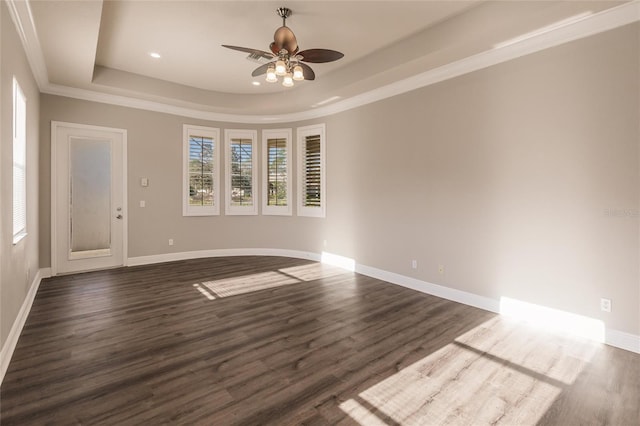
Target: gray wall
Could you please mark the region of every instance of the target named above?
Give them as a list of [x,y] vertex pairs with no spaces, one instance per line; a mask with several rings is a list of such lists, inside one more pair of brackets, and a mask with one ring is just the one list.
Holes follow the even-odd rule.
[[[213,123],[200,120],[77,100],[42,94],[42,117],[40,130],[42,135],[40,198],[42,205],[41,231],[43,236],[40,251],[43,266],[50,266],[50,122],[54,120],[127,129],[128,157],[128,179],[129,257],[198,250],[236,248],[276,248],[320,252],[322,220],[298,217],[256,216],[232,216],[182,217],[182,132],[184,123],[217,127],[221,129],[220,137],[224,139],[224,129],[258,128],[234,123]],[[221,174],[221,210],[224,211],[224,180]],[[149,178],[149,186],[144,188],[139,184],[142,177]],[[146,200],[146,208],[139,208],[139,200]],[[174,246],[168,246],[168,238],[174,239]],[[224,168],[224,154],[219,165]]]
[[[604,320],[607,327],[640,335],[639,211],[639,25],[632,25],[544,51],[422,89],[318,120],[327,124],[328,198],[327,219],[288,217],[181,217],[181,134],[183,122],[225,128],[253,128],[237,124],[215,123],[46,95],[41,96],[41,266],[49,265],[49,127],[52,120],[125,128],[129,133],[129,253],[131,257],[183,251],[222,248],[280,248],[320,252],[326,239],[329,252],[351,257],[360,263],[488,297],[507,296]],[[613,300],[613,312],[606,314],[599,311],[600,296]],[[151,179],[148,189],[139,186],[141,176]],[[418,260],[418,269],[411,269],[410,259]],[[438,274],[438,264],[445,265],[445,275]],[[175,238],[176,246],[168,247],[167,238]],[[137,205],[142,198],[148,203],[144,210]],[[272,127],[298,127],[306,122]]]
[[[39,91],[31,72],[19,39],[5,3],[0,1],[1,42],[0,53],[0,144],[0,333],[0,347],[3,346],[39,267],[38,251],[39,241],[38,171],[39,121]],[[16,245],[12,245],[12,211],[13,207],[12,184],[13,141],[12,137],[13,105],[13,79],[15,75],[27,99],[27,236]]]
[[[330,218],[329,231],[330,250],[352,257],[365,264],[496,299],[505,296],[602,319],[608,327],[637,334],[640,330],[639,223],[639,25],[634,25],[548,50],[401,96],[344,113],[326,120],[331,137],[329,163]],[[614,309],[609,315],[599,311],[599,298],[612,298]],[[419,271],[410,269],[410,259],[418,259]],[[438,264],[445,264],[445,276],[438,274]]]

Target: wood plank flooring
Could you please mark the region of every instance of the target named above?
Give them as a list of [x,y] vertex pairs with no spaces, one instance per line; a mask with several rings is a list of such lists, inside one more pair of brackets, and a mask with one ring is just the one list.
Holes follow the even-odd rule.
[[5,425],[76,424],[124,425],[189,424],[218,425],[236,424],[313,425],[549,424],[560,425],[587,424],[640,425],[640,355],[579,339],[538,330],[490,313],[310,261],[277,257],[227,257],[184,261],[51,278],[43,281],[0,390],[0,424]]

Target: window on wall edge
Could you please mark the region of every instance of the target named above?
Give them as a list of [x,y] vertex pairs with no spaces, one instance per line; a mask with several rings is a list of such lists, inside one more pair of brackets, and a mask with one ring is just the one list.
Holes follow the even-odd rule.
[[308,126],[297,128],[297,155],[298,159],[297,166],[298,176],[297,180],[298,190],[298,195],[297,212],[299,216],[320,217],[325,217],[326,213],[326,151],[325,128],[325,124],[319,124]]
[[13,199],[12,219],[13,225],[13,244],[17,244],[21,240],[27,235],[27,202],[26,189],[27,173],[26,150],[27,146],[26,131],[26,99],[23,91],[14,76],[13,83],[13,119],[12,123],[13,145],[13,173],[12,177],[13,183],[12,189]]

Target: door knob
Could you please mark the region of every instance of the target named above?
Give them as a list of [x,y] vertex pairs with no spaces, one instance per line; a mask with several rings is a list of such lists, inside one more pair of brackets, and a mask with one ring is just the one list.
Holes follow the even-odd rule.
[[118,219],[122,219],[124,217],[120,214],[119,214],[115,217]]

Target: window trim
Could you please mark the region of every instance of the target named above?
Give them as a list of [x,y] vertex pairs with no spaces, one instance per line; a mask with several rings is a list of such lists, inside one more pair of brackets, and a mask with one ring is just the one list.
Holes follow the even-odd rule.
[[[215,216],[220,214],[220,137],[220,129],[216,128],[184,124],[183,127],[183,206],[183,216]],[[214,193],[213,200],[213,206],[193,206],[189,205],[189,198],[190,194],[189,187],[189,139],[191,135],[210,137],[213,139],[213,189]]]
[[[27,236],[27,99],[15,76],[13,78],[13,108],[12,131],[12,156],[13,160],[12,183],[12,243],[15,245]],[[16,223],[16,216],[15,195],[15,183],[16,175],[15,170],[17,162],[23,170],[22,195],[24,201],[23,208],[21,215],[24,222],[18,231],[14,230]],[[24,109],[24,122],[18,123],[19,118],[17,113],[20,99]],[[16,158],[17,149],[16,148],[19,143],[21,158]],[[18,128],[19,124],[23,129],[23,134],[19,135]]]
[[[259,153],[257,147],[257,130],[239,129],[225,129],[225,215],[258,215],[258,206],[260,202],[258,182],[258,159]],[[252,173],[251,181],[252,189],[252,205],[248,206],[232,206],[231,203],[231,145],[232,139],[251,139],[252,153],[251,165]]]
[[[300,216],[324,218],[326,217],[327,194],[326,189],[326,125],[324,123],[301,127],[296,128],[297,140],[297,185],[298,189],[297,200],[297,215]],[[321,172],[320,176],[321,180],[320,190],[321,192],[320,207],[309,207],[303,205],[304,199],[304,178],[303,174],[304,166],[305,137],[319,134],[320,138],[320,162]]]
[[[284,129],[267,129],[262,131],[262,215],[280,215],[291,216],[294,195],[292,189],[292,169],[293,165],[292,158],[292,128]],[[268,163],[269,159],[268,144],[269,139],[286,139],[286,154],[287,168],[286,175],[287,181],[286,185],[287,201],[287,206],[268,206],[268,199],[269,195],[268,186],[268,174],[269,176]]]

